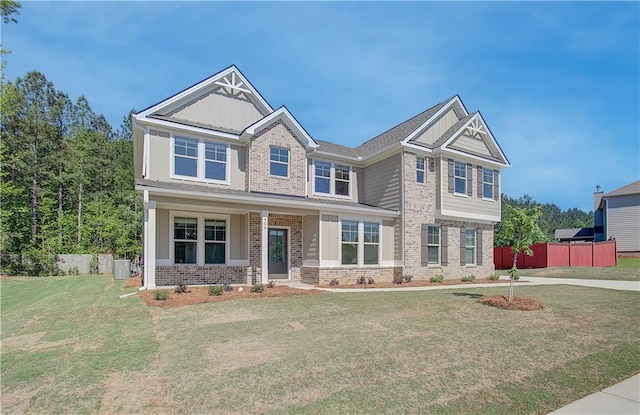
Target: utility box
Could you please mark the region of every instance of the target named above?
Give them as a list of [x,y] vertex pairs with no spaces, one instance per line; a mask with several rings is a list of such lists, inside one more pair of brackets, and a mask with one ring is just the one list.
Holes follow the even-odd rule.
[[131,260],[113,260],[113,274],[115,280],[121,280],[129,278],[131,273]]

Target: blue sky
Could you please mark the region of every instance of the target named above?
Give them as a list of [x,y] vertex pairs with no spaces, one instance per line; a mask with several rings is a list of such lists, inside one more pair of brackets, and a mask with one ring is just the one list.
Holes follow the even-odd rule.
[[640,178],[640,2],[552,2],[530,3],[502,2],[313,3],[135,2],[24,2],[16,24],[2,24],[2,47],[13,51],[6,58],[6,79],[13,80],[33,69],[41,72],[74,100],[85,94],[95,112],[103,113],[116,129],[130,108],[143,109],[235,63],[274,108],[284,104],[314,138],[355,146],[454,94],[459,94],[469,111],[480,110],[513,166],[502,174],[503,192],[515,198],[527,193],[540,202],[591,210],[592,192],[599,183],[606,193]]

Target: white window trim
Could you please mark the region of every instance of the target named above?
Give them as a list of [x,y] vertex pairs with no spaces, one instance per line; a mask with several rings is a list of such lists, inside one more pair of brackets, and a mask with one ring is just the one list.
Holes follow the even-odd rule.
[[[430,227],[435,227],[437,228],[438,238],[438,243],[437,245],[431,244],[429,242],[429,234],[428,236],[429,231],[427,229],[427,266],[429,267],[433,267],[440,266],[441,264],[441,229],[440,225],[432,224],[431,226],[431,224],[427,226]],[[437,262],[429,262],[428,254],[429,248],[434,246],[437,247]]]
[[[493,170],[483,167],[482,174],[482,185],[483,195],[482,199],[485,201],[489,201],[494,202],[493,194],[495,190],[495,183]],[[490,196],[486,196],[485,193],[485,187],[484,189],[485,184],[491,184],[492,191]],[[485,170],[487,170],[491,172],[490,176],[492,179],[491,183],[487,182],[485,182]]]
[[[382,236],[383,232],[382,223],[380,220],[355,218],[351,217],[339,217],[338,224],[338,241],[339,245],[338,254],[338,263],[342,267],[352,267],[356,266],[360,268],[376,268],[381,266],[383,262],[381,258],[381,254],[383,251],[383,240]],[[358,263],[356,264],[342,264],[342,225],[344,221],[353,222],[358,223],[358,238],[357,247]],[[378,224],[379,239],[378,248],[378,264],[364,264],[364,222]]]
[[[465,228],[465,266],[474,267],[476,266],[476,262],[477,236],[477,229],[475,228]],[[470,246],[471,245],[467,245],[467,239],[466,234],[468,230],[473,230],[474,234],[474,245]],[[466,260],[466,250],[470,248],[473,248],[472,263],[467,263]]]
[[[170,178],[173,179],[193,181],[229,185],[230,183],[230,172],[231,152],[229,144],[217,141],[198,138],[182,135],[175,135],[171,132],[170,137]],[[196,177],[179,175],[175,173],[175,138],[177,137],[197,141],[198,144],[197,171]],[[226,150],[225,175],[225,180],[218,180],[205,178],[205,171],[206,143],[211,143],[225,146]]]
[[[427,180],[427,167],[428,159],[425,157],[416,157],[416,182],[422,184],[426,184]],[[423,175],[423,181],[421,181],[417,180],[417,173],[422,171]],[[423,168],[421,169],[418,168],[418,162],[419,158],[423,160]]]
[[[311,179],[313,189],[312,194],[316,196],[330,197],[344,199],[353,199],[353,167],[350,165],[338,163],[322,159],[313,159],[311,166],[312,170]],[[315,188],[316,168],[316,161],[329,164],[330,165],[329,188],[329,193],[317,192]],[[341,195],[335,193],[335,186],[336,180],[335,171],[336,165],[349,168],[349,178],[348,187],[349,195]]]
[[[202,266],[213,267],[228,266],[230,263],[230,248],[229,237],[231,233],[230,220],[230,215],[214,214],[205,214],[201,212],[177,211],[171,210],[169,228],[170,233],[169,238],[170,242],[169,247],[169,263],[173,266]],[[177,217],[192,218],[197,220],[197,231],[198,237],[196,241],[196,264],[185,264],[175,263],[174,231],[175,219]],[[205,219],[216,220],[226,220],[225,245],[225,264],[205,264]]]
[[[454,195],[468,197],[467,192],[467,188],[469,184],[468,182],[467,173],[467,164],[463,162],[454,159]],[[456,175],[456,164],[458,164],[459,163],[464,165],[464,170],[465,174],[464,178],[465,186],[463,193],[458,192],[456,188],[456,179],[463,178],[460,176]]]
[[[287,148],[276,146],[269,146],[269,177],[283,179],[290,179],[291,163],[291,150]],[[287,163],[271,160],[271,149],[283,150],[287,151]],[[287,166],[287,175],[285,176],[275,175],[271,174],[271,163],[275,163],[285,165]]]

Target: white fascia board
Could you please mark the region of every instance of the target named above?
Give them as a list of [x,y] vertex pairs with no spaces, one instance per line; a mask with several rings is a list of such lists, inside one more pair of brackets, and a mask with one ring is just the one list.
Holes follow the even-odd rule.
[[500,215],[495,216],[493,215],[487,215],[465,212],[450,210],[443,209],[436,211],[436,217],[440,219],[448,219],[460,221],[470,221],[491,224],[502,221]]
[[240,136],[245,137],[245,133],[250,135],[254,135],[256,131],[278,120],[279,119],[286,123],[299,137],[302,137],[308,141],[306,147],[311,148],[318,148],[317,144],[313,139],[296,120],[286,107],[284,106],[275,111],[246,128]]
[[209,129],[187,125],[149,118],[146,118],[142,120],[138,120],[139,123],[148,126],[153,127],[153,126],[169,128],[173,130],[177,130],[188,133],[194,133],[214,138],[220,138],[235,141],[240,141],[240,136],[235,134],[218,131],[214,131]]
[[[504,163],[498,163],[505,167],[511,167],[500,147],[497,143],[497,141],[490,131],[485,121],[479,112],[472,117],[458,130],[444,143],[442,144],[441,149],[449,151],[458,153],[466,156],[466,153],[461,152],[447,147],[460,136],[459,135],[475,120],[479,119],[484,126],[487,134],[496,150],[498,151],[501,157],[504,161]],[[478,157],[478,159],[482,160],[486,160],[486,159]],[[476,156],[467,155],[473,158]]]
[[425,147],[419,146],[411,143],[405,142],[401,142],[402,146],[409,149],[413,150],[419,153],[426,154],[434,153],[433,152],[433,150]]
[[510,164],[501,162],[494,160],[474,155],[468,153],[453,149],[448,148],[446,149],[442,149],[436,153],[439,154],[446,155],[457,156],[467,159],[473,160],[481,162],[485,165],[489,165],[501,168],[506,168],[510,167]]
[[442,115],[452,107],[454,103],[458,103],[463,110],[468,115],[467,111],[460,99],[457,95],[448,102],[441,109],[428,119],[415,130],[404,139],[402,143],[406,143],[414,138],[427,126]]
[[327,206],[327,204],[319,203],[313,201],[309,199],[297,200],[290,200],[270,198],[258,198],[247,195],[214,194],[214,195],[203,192],[196,192],[183,190],[156,188],[149,186],[135,185],[136,191],[148,192],[154,194],[181,197],[179,196],[203,199],[211,199],[219,201],[242,203],[262,206],[275,207],[286,207],[284,206],[313,210],[323,210],[323,212],[344,212],[364,214],[377,217],[396,217],[401,214],[396,211],[384,211],[377,209],[358,206],[351,206],[341,205]]
[[316,150],[314,150],[308,154],[308,157],[314,158],[318,156],[323,157],[321,158],[336,159],[345,160],[358,165],[362,163],[363,159],[362,157],[354,157],[336,154],[334,153]]
[[204,80],[169,98],[135,115],[137,119],[145,118],[149,115],[178,102],[195,93],[208,87],[217,81],[233,72],[241,79],[263,108],[264,112],[268,113],[273,112],[272,108],[242,74],[234,64],[228,68],[220,72],[215,74]]
[[400,142],[396,142],[391,145],[370,155],[363,159],[364,163],[364,166],[370,165],[375,163],[395,154],[396,153],[402,150],[402,146]]

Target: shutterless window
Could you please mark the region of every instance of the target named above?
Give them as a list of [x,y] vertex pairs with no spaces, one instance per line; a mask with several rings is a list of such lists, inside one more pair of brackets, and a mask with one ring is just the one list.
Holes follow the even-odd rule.
[[315,161],[315,192],[319,193],[323,193],[330,194],[331,174],[331,164],[325,162]]
[[455,164],[455,193],[466,194],[466,177],[467,167],[465,163],[456,161]]
[[350,167],[347,166],[335,165],[335,194],[340,195],[349,196]]
[[289,150],[275,147],[270,147],[270,175],[284,177],[288,177],[289,157]]
[[416,179],[418,183],[425,183],[425,176],[426,178],[425,169],[425,158],[419,157],[418,156],[416,163]]
[[493,198],[494,181],[494,177],[492,169],[483,168],[483,197],[488,198]]
[[205,179],[225,180],[226,176],[226,165],[227,147],[224,145],[213,143],[206,142],[205,145]]
[[226,239],[226,220],[221,220],[205,219],[205,264],[225,264]]
[[198,153],[198,141],[196,140],[178,137],[175,137],[174,144],[174,171],[176,175],[193,177],[197,177]]
[[475,264],[475,259],[476,237],[476,233],[475,229],[469,228],[465,230],[465,264]]
[[345,265],[358,265],[358,222],[352,221],[342,221],[341,238],[342,264]]
[[177,264],[195,264],[197,261],[197,241],[198,235],[197,228],[198,222],[196,218],[182,218],[176,217],[174,220],[174,262]]
[[440,240],[440,231],[439,226],[435,226],[429,225],[427,231],[427,259],[429,264],[439,264]]
[[363,236],[364,252],[364,264],[379,264],[379,223],[370,223],[364,222],[364,232]]

